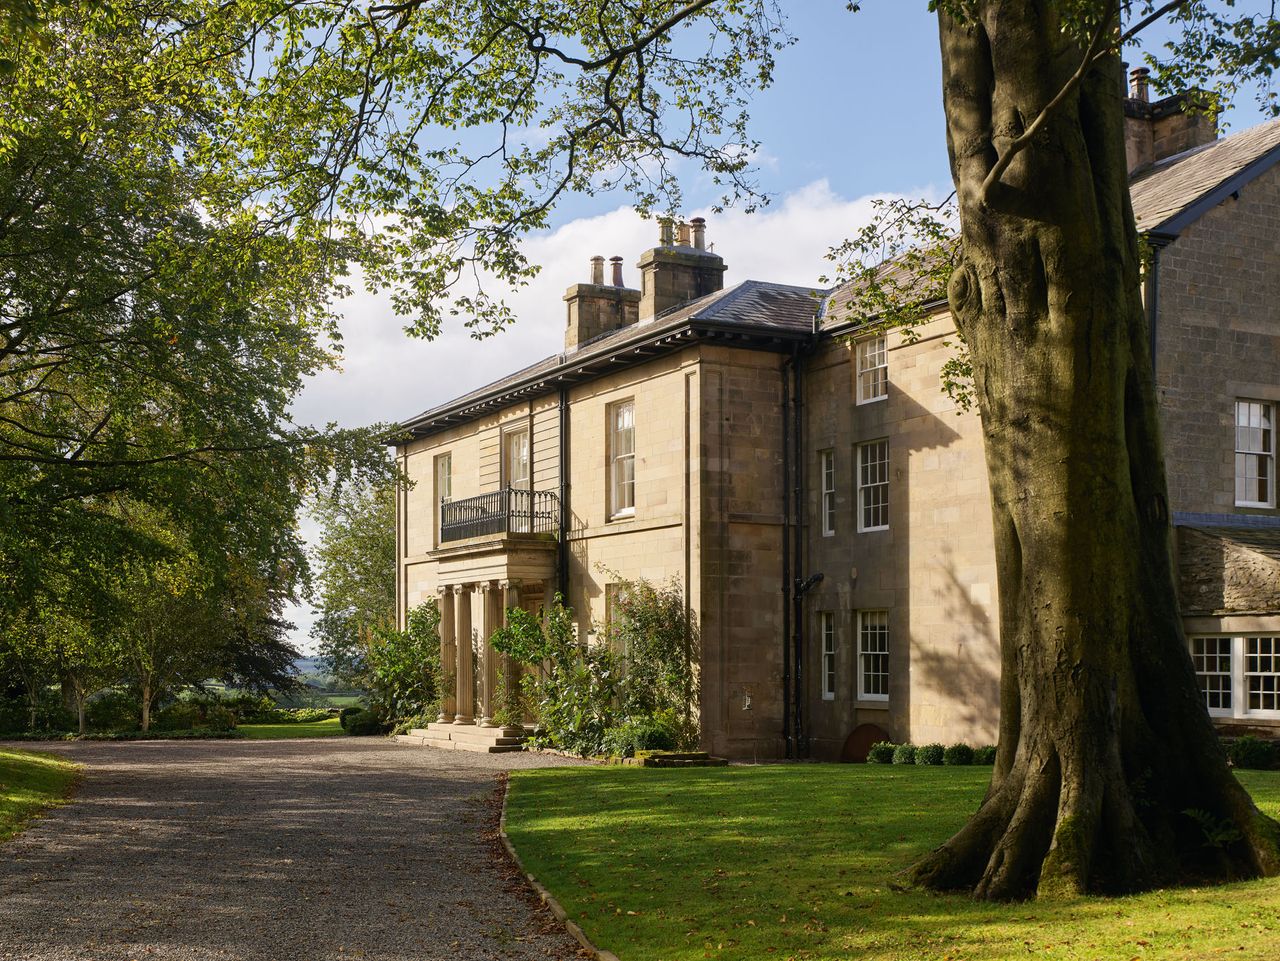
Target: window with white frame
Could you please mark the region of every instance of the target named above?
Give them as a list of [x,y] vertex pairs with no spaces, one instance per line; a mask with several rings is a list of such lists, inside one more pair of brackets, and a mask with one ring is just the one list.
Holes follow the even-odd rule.
[[835,532],[835,514],[836,498],[834,450],[828,449],[819,452],[821,483],[821,528],[823,536],[832,536]]
[[862,700],[889,700],[889,644],[888,611],[867,610],[858,612],[858,698]]
[[634,430],[634,400],[627,400],[608,406],[608,427],[609,433],[608,450],[610,490],[609,517],[615,517],[634,515],[635,501],[635,453]]
[[856,399],[857,405],[885,399],[887,395],[887,354],[886,337],[882,335],[858,342],[856,350],[857,376]]
[[1232,708],[1232,637],[1196,637],[1190,639],[1192,659],[1198,682],[1206,707],[1211,714],[1231,716]]
[[452,499],[451,470],[451,451],[436,456],[435,461],[436,489],[437,497],[440,502],[446,502]]
[[1238,400],[1236,404],[1235,457],[1235,502],[1237,506],[1260,507],[1275,507],[1274,405],[1265,401]]
[[1256,717],[1280,718],[1280,636],[1268,635],[1216,636],[1193,636],[1189,640],[1191,655],[1197,679],[1206,707],[1211,715],[1241,719]]
[[527,427],[506,430],[502,435],[503,457],[503,486],[518,489],[530,489],[530,435]]
[[857,449],[858,455],[858,530],[862,532],[887,529],[889,525],[889,446],[887,440],[879,440],[860,445]]
[[821,679],[822,699],[834,701],[837,681],[836,666],[836,642],[834,612],[819,612],[819,625],[821,641]]

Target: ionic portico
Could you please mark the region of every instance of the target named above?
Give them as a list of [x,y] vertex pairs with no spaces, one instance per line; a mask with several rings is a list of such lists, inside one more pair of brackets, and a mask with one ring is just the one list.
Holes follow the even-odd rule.
[[426,729],[414,729],[406,738],[426,745],[487,752],[517,750],[525,735],[521,726],[504,727],[497,722],[502,700],[498,687],[499,683],[515,684],[518,666],[492,646],[495,632],[507,624],[507,611],[520,605],[525,598],[540,599],[545,589],[543,582],[523,582],[513,579],[489,579],[439,585],[436,592],[441,615],[440,628],[443,691],[439,716]]

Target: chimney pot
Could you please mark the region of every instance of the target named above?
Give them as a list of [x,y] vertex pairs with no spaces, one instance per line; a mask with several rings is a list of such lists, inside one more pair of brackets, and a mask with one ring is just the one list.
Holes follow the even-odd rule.
[[1149,102],[1149,68],[1141,67],[1130,70],[1130,98],[1143,102]]
[[660,234],[659,246],[668,247],[673,245],[673,222],[671,218],[667,217],[659,218]]
[[693,246],[700,250],[705,249],[705,218],[697,217],[691,220],[693,240]]
[[596,255],[591,258],[591,283],[597,285],[604,285],[604,257],[600,255]]
[[619,256],[609,258],[612,265],[612,282],[614,287],[624,287],[623,276],[622,271],[623,257]]
[[678,243],[682,246],[691,246],[690,226],[687,222],[681,221],[678,226]]

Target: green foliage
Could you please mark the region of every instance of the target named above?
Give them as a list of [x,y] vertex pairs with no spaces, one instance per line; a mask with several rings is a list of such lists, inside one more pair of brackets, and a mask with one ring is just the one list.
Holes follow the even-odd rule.
[[983,746],[974,749],[974,764],[981,765],[994,765],[997,754],[997,746]]
[[874,743],[869,749],[866,761],[872,764],[890,764],[894,762],[894,758],[896,747],[892,742],[883,741]]
[[962,766],[974,764],[975,759],[975,750],[969,745],[962,743],[957,743],[946,748],[942,756],[942,764],[950,766]]
[[345,711],[340,718],[341,727],[347,734],[355,736],[369,736],[383,734],[386,730],[386,726],[375,712],[363,709],[358,709],[349,713]]
[[907,743],[897,745],[894,749],[892,757],[892,763],[896,765],[908,765],[916,763],[917,749],[912,745]]
[[364,486],[343,492],[342,496],[319,497],[311,504],[311,511],[321,526],[320,542],[314,551],[316,598],[319,615],[310,633],[318,645],[321,658],[335,678],[360,690],[370,687],[369,650],[379,642],[379,634],[393,627],[396,619],[395,570],[396,561],[395,500],[393,488]]
[[1246,735],[1231,742],[1228,748],[1228,755],[1233,765],[1239,768],[1266,770],[1275,766],[1276,754],[1274,742],[1250,735]]
[[586,756],[602,753],[605,732],[617,723],[620,674],[618,657],[605,645],[584,645],[579,642],[571,611],[558,595],[547,617],[546,630],[534,614],[517,609],[508,610],[508,625],[494,633],[493,644],[496,649],[523,663],[541,665],[542,671],[526,673],[522,682],[531,707],[539,722],[539,732],[534,741]]
[[921,746],[916,749],[915,758],[915,764],[922,765],[938,766],[943,764],[945,750],[942,744],[931,743],[927,745]]
[[1202,833],[1205,847],[1222,848],[1241,840],[1244,835],[1230,819],[1218,817],[1202,809],[1189,809],[1181,812],[1196,823]]
[[376,715],[389,721],[436,713],[442,688],[440,663],[439,606],[433,599],[409,611],[406,630],[377,629],[373,633],[374,639],[366,653],[370,703]]
[[669,751],[677,749],[677,732],[669,725],[655,719],[647,719],[631,720],[606,730],[602,743],[602,753],[615,757],[634,757],[638,751]]
[[68,796],[80,773],[80,766],[49,754],[39,754],[23,751],[0,750],[0,842],[6,841],[20,831],[30,819],[49,807],[59,804]]
[[699,661],[699,638],[696,620],[686,607],[684,593],[676,580],[659,587],[641,579],[616,584],[606,639],[610,648],[621,656],[623,676],[621,691],[622,715],[631,719],[652,718],[663,712],[672,712],[679,718],[679,730],[675,732],[680,747],[695,748],[698,738],[697,708],[699,692],[697,669]]

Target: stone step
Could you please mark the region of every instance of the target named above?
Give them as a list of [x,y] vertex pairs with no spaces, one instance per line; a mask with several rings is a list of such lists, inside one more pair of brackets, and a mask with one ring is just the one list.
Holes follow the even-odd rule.
[[462,743],[477,743],[501,745],[521,745],[525,740],[523,736],[515,736],[503,735],[501,729],[494,728],[490,729],[463,729],[451,733],[451,740]]

